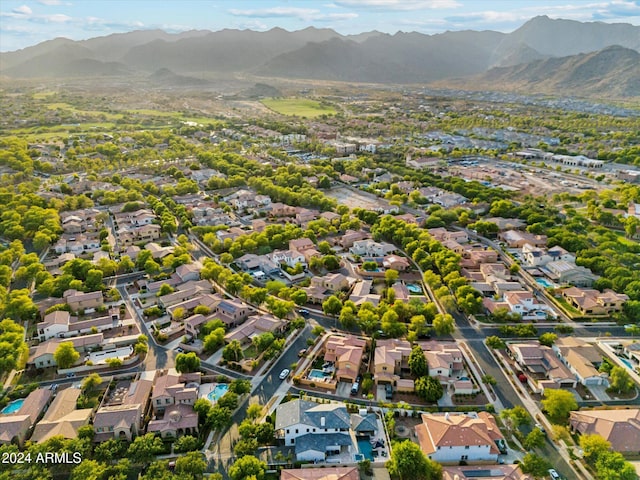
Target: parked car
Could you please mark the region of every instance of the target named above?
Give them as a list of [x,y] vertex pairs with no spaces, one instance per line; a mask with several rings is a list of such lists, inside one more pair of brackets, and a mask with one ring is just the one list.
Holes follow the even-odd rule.
[[562,478],[554,468],[548,470],[549,475],[551,479],[555,480],[559,480]]
[[298,352],[298,356],[301,357],[305,356],[307,352],[307,349],[302,349]]
[[544,428],[540,423],[536,423],[535,425],[535,429],[536,428],[542,432],[542,433],[546,433]]
[[290,372],[290,370],[289,369],[285,369],[280,373],[279,378],[281,380],[285,380],[288,376]]
[[299,309],[298,311],[300,315],[306,318],[307,317],[311,314],[310,313],[307,309]]
[[393,396],[393,388],[391,384],[387,384],[386,386],[385,384],[385,395],[387,400],[391,400]]
[[352,385],[351,390],[351,395],[353,396],[357,395],[359,388],[359,384],[360,383],[356,382]]

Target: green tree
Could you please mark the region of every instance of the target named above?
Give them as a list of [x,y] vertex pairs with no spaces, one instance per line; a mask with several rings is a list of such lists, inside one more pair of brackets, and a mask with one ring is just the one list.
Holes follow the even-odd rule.
[[332,295],[323,302],[322,305],[323,312],[328,315],[335,316],[339,315],[342,309],[342,303],[336,296]]
[[192,451],[181,456],[176,460],[175,471],[179,478],[186,478],[201,479],[207,467],[207,464],[203,457],[201,452]]
[[416,380],[415,384],[415,388],[416,394],[425,400],[430,403],[434,403],[438,401],[444,394],[444,390],[441,384],[436,378],[432,377],[421,377]]
[[257,480],[263,480],[266,472],[266,463],[253,456],[249,455],[237,460],[228,470],[229,476],[232,480],[247,480],[253,477]]
[[390,287],[391,286],[398,280],[399,275],[398,271],[391,269],[387,269],[385,272],[384,276],[386,284]]
[[544,410],[546,411],[551,421],[557,424],[563,424],[567,422],[570,411],[577,410],[578,406],[576,400],[571,392],[564,390],[553,390],[547,389],[544,393],[545,398],[541,401]]
[[393,447],[390,460],[387,465],[390,474],[400,480],[439,480],[442,476],[442,467],[437,463],[432,461],[426,457],[418,445],[410,441],[405,441],[395,444]]
[[611,447],[611,443],[599,435],[595,434],[588,435],[580,435],[579,442],[580,447],[583,451],[583,458],[589,465],[594,466],[601,456],[610,452]]
[[210,411],[208,415],[207,421],[213,430],[222,430],[226,428],[231,424],[232,420],[232,416],[231,412],[227,407],[223,407],[218,404],[216,404]]
[[157,295],[159,297],[173,293],[175,290],[172,286],[166,283],[163,283],[160,287],[158,292]]
[[251,404],[247,409],[247,418],[251,420],[256,420],[261,416],[263,408],[261,405],[257,404]]
[[530,451],[536,448],[542,448],[545,443],[545,435],[539,428],[534,428],[526,437],[523,443],[524,448]]
[[601,455],[597,462],[595,467],[598,480],[637,480],[638,478],[635,469],[631,463],[627,462],[621,453],[617,452],[610,452],[604,455]]
[[53,356],[55,361],[59,368],[64,369],[70,368],[80,357],[80,354],[75,349],[72,342],[69,341],[60,343],[56,349]]
[[621,394],[625,394],[634,390],[635,389],[635,385],[629,374],[626,369],[618,366],[614,366],[611,370],[609,377],[610,385],[607,391],[614,392]]
[[205,336],[203,343],[204,348],[208,353],[212,353],[217,350],[220,346],[224,344],[225,328],[219,327],[212,331],[212,332]]
[[249,455],[254,455],[258,447],[258,441],[254,438],[243,438],[236,443],[234,447],[234,453],[236,457],[240,458]]
[[228,361],[232,361],[239,362],[243,357],[243,352],[241,344],[238,340],[233,340],[224,347],[222,354],[223,358]]
[[538,455],[532,453],[528,453],[528,454],[524,456],[520,464],[521,468],[524,473],[528,473],[532,475],[537,478],[541,478],[548,475],[548,470],[553,466],[546,459]]
[[550,347],[554,344],[558,337],[555,333],[548,332],[541,335],[540,334],[539,340],[541,344]]
[[187,353],[180,353],[176,356],[175,363],[175,367],[178,372],[183,373],[189,373],[198,371],[200,367],[200,360],[194,352]]
[[69,480],[100,480],[106,472],[107,466],[95,460],[87,459],[83,459],[81,463],[74,467]]
[[505,348],[506,345],[504,341],[500,337],[496,336],[490,336],[485,339],[487,345],[491,348],[496,349],[500,349]]
[[275,432],[273,424],[265,422],[258,425],[256,429],[256,440],[262,445],[267,445],[272,443],[274,439]]
[[148,433],[143,436],[137,436],[127,449],[127,456],[133,463],[145,466],[159,453],[163,450],[163,444],[161,439],[156,437],[152,433]]
[[356,315],[352,307],[344,306],[341,310],[339,318],[340,323],[342,327],[346,329],[350,329],[354,327],[357,323]]
[[112,438],[100,443],[95,446],[94,455],[96,460],[107,463],[110,463],[114,460],[121,458],[125,453],[127,448],[124,442]]
[[518,405],[510,409],[505,409],[500,412],[500,417],[504,422],[510,430],[516,429],[522,425],[530,425],[532,421],[531,417],[528,412],[524,407]]
[[323,258],[323,264],[325,268],[329,271],[334,271],[339,269],[340,267],[340,262],[338,258],[334,255],[328,255]]
[[96,373],[92,373],[83,379],[81,383],[82,390],[86,392],[90,392],[102,383],[102,378]]
[[453,317],[449,314],[437,314],[433,321],[433,326],[435,333],[439,336],[444,335],[448,335],[453,333],[455,329],[455,323]]
[[408,365],[410,369],[412,375],[416,378],[424,377],[428,375],[428,367],[426,357],[422,348],[418,345],[414,345],[408,359]]
[[197,438],[190,435],[184,435],[176,440],[174,444],[174,451],[178,453],[183,453],[198,450],[199,446],[199,442]]

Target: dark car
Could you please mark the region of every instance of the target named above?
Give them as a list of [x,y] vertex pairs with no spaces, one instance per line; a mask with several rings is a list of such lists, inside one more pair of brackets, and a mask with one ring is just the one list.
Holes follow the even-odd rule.
[[393,396],[393,388],[391,384],[387,384],[386,386],[385,384],[385,395],[387,400],[391,400]]
[[298,311],[300,315],[306,318],[307,317],[311,314],[310,313],[307,309],[300,309]]

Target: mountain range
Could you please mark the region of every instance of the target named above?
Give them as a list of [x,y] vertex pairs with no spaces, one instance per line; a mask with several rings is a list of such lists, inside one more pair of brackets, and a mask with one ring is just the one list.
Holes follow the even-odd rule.
[[330,29],[309,28],[292,32],[277,28],[262,33],[250,30],[192,31],[172,35],[160,30],[137,31],[78,41],[59,38],[17,51],[0,53],[0,75],[16,78],[63,78],[78,77],[141,76],[156,85],[202,85],[207,74],[238,74],[268,77],[397,84],[442,82],[451,80],[462,87],[477,85],[486,87],[590,95],[640,96],[640,61],[640,27],[627,24],[586,23],[568,20],[555,20],[543,16],[532,19],[510,34],[491,31],[458,31],[432,35],[399,32],[393,35],[373,31],[355,35],[342,35]]

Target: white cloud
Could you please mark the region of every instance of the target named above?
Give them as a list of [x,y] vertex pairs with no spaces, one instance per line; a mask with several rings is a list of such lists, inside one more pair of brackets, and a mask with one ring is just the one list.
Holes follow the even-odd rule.
[[12,10],[15,14],[28,16],[32,14],[33,13],[31,8],[26,5],[22,5],[22,6],[15,8]]
[[446,9],[459,8],[463,5],[455,0],[336,0],[335,4],[339,6],[355,8],[359,8],[402,11],[419,10]]
[[233,9],[227,10],[231,15],[258,19],[263,18],[296,18],[305,22],[318,21],[322,22],[331,21],[335,21],[350,20],[358,18],[358,14],[353,12],[337,13],[332,13],[326,14],[316,9],[289,7],[275,7],[264,9]]
[[44,5],[51,6],[63,5],[63,2],[60,0],[37,0],[38,2],[39,3]]
[[291,17],[305,19],[310,18],[320,13],[318,9],[311,9],[291,7],[272,7],[274,8],[258,9],[248,9],[244,10],[240,9],[230,9],[228,12],[232,15],[237,16],[262,18],[283,17]]

